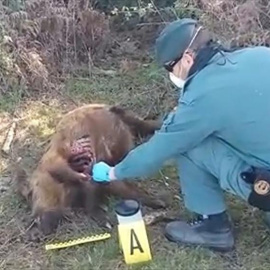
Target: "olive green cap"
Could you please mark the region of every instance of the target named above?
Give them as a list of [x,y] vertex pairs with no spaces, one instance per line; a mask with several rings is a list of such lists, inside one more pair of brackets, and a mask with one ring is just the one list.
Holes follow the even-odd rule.
[[185,19],[180,19],[172,22],[165,27],[160,34],[156,41],[155,47],[156,59],[159,65],[163,66],[167,62],[172,61],[178,58],[187,48],[193,36],[194,30],[198,22],[195,20],[188,18],[183,18]]

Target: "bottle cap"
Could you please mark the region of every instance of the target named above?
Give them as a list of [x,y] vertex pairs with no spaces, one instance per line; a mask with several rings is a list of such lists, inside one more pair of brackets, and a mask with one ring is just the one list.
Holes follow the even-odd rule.
[[126,217],[134,215],[138,212],[140,208],[140,204],[135,200],[124,200],[122,201],[121,201],[116,205],[115,210],[116,214],[120,216],[126,216]]

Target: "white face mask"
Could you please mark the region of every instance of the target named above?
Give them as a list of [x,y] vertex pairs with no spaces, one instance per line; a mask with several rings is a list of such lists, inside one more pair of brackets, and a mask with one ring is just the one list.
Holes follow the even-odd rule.
[[177,77],[172,73],[169,73],[170,80],[179,88],[183,88],[185,82],[186,81],[182,79]]

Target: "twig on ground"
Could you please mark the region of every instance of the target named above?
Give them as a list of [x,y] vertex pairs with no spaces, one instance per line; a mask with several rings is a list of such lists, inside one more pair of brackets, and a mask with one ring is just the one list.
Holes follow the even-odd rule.
[[13,141],[16,131],[17,123],[15,122],[14,121],[11,125],[11,126],[8,132],[2,148],[2,152],[6,155],[8,155],[10,153],[11,145]]

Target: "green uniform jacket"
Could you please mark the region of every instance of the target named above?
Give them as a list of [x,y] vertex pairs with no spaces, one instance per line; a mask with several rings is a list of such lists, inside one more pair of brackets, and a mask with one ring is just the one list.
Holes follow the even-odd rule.
[[213,57],[210,64],[196,74],[187,86],[180,97],[177,110],[166,118],[161,129],[154,134],[149,141],[133,149],[115,168],[115,174],[118,179],[144,177],[154,173],[163,165],[166,160],[173,158],[188,151],[202,142],[208,136],[222,140],[242,159],[251,165],[259,167],[270,167],[270,49],[262,47],[247,48],[225,54],[226,58],[220,54]]

